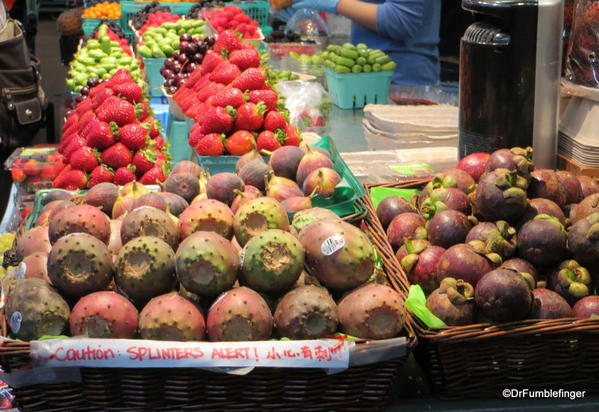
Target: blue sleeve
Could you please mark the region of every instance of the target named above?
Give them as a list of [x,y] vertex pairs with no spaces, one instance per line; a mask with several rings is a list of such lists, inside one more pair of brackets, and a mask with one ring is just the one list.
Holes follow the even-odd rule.
[[395,40],[404,40],[412,38],[420,29],[423,23],[423,17],[426,0],[387,0],[377,7],[376,21],[377,25],[377,33],[382,36]]

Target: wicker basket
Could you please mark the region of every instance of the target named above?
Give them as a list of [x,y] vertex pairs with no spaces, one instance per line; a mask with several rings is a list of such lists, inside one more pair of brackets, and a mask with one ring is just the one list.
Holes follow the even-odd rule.
[[[570,318],[551,320],[526,320],[502,324],[476,324],[459,327],[429,328],[413,315],[414,324],[419,340],[419,346],[415,354],[429,376],[433,389],[444,398],[502,397],[502,389],[565,389],[592,392],[599,392],[599,381],[595,378],[599,365],[599,318],[587,319]],[[406,274],[393,254],[386,266],[397,270],[391,273],[395,285],[407,295],[410,286]],[[422,188],[427,181],[369,185],[369,187]],[[385,232],[376,214],[369,193],[364,201],[368,212],[378,224],[378,231]]]
[[[144,411],[151,409],[169,410],[236,411],[251,411],[273,409],[280,411],[315,410],[379,410],[385,405],[400,374],[402,364],[416,343],[416,336],[411,322],[406,322],[407,355],[371,364],[350,367],[340,373],[329,375],[322,369],[258,368],[243,376],[225,374],[190,368],[142,369],[80,368],[80,382],[37,385],[14,388],[18,406],[24,410],[63,410],[67,409],[90,410],[121,408]],[[0,362],[5,370],[11,371],[30,363],[30,343],[6,340],[0,348]],[[366,215],[361,224],[362,229],[369,234],[383,259],[385,270],[388,275],[399,269],[387,267],[392,254],[371,215]],[[7,325],[4,316],[0,314],[3,335],[6,336]],[[359,343],[360,349],[368,351],[369,342]],[[392,281],[396,276],[388,276]]]

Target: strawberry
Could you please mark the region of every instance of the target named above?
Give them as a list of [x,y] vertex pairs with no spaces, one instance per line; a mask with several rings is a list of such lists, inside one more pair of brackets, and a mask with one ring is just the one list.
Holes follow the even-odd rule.
[[145,185],[151,185],[156,184],[159,182],[164,182],[165,176],[162,167],[155,166],[144,174],[139,181],[141,183]]
[[198,154],[206,156],[218,156],[223,154],[224,152],[223,140],[225,136],[224,134],[212,133],[207,135],[206,135],[194,146]]
[[126,167],[121,167],[116,170],[114,175],[114,179],[113,183],[121,186],[133,181],[136,179],[135,168],[133,165],[130,165]]
[[221,63],[225,61],[224,57],[219,53],[213,51],[209,51],[203,58],[201,66],[201,70],[202,74],[206,74],[210,73]]
[[215,95],[221,90],[225,88],[226,87],[222,84],[214,82],[209,83],[205,88],[198,92],[197,97],[199,101],[204,102],[210,97],[210,96]]
[[[65,173],[60,175],[55,178],[55,187],[68,190],[75,190],[82,189],[86,188],[87,182],[87,177],[86,173],[80,170],[70,170]],[[59,183],[56,183],[57,179]]]
[[222,107],[231,106],[237,108],[245,103],[244,93],[240,90],[235,88],[225,88],[212,96],[211,104],[214,106],[218,106]]
[[127,83],[122,83],[114,85],[111,87],[114,93],[118,95],[132,103],[136,103],[142,100],[142,89],[137,83],[133,82],[125,82]]
[[146,100],[142,101],[142,102],[135,104],[134,109],[135,107],[135,112],[136,118],[141,120],[146,118],[150,115],[151,109],[149,102]]
[[200,129],[195,129],[197,130],[192,131],[188,137],[188,142],[191,147],[195,147],[197,144],[204,136],[199,130]]
[[228,132],[232,129],[233,123],[233,119],[229,113],[227,109],[220,107],[213,107],[207,111],[205,115],[201,124],[200,131],[202,134],[215,133],[224,133]]
[[128,70],[124,68],[121,68],[114,73],[112,77],[108,80],[107,85],[107,86],[112,87],[118,84],[132,82],[133,80]]
[[87,146],[83,146],[74,152],[71,156],[70,162],[73,169],[82,170],[87,172],[91,172],[96,168],[98,164],[96,154],[93,149]]
[[88,184],[90,188],[100,183],[107,182],[113,182],[113,177],[114,179],[113,173],[106,165],[100,165],[95,168],[92,171],[89,178]]
[[223,49],[228,52],[231,52],[235,50],[241,49],[241,41],[237,34],[231,30],[226,30],[219,34],[218,38],[215,43],[213,47],[215,51],[220,53]]
[[120,142],[124,144],[128,148],[132,150],[136,150],[140,149],[145,146],[148,135],[148,131],[145,127],[137,123],[133,123],[122,126],[119,130],[119,136]]
[[285,139],[284,133],[280,130],[275,133],[271,131],[265,130],[258,135],[257,140],[257,147],[258,151],[265,150],[271,152],[281,147],[281,142]]
[[118,127],[115,122],[110,125],[107,123],[96,119],[89,129],[87,139],[87,145],[91,147],[99,150],[103,150],[111,146],[115,143],[115,137],[113,132],[118,132]]
[[87,127],[88,123],[95,119],[96,118],[96,114],[92,111],[90,110],[82,115],[79,119],[77,126],[77,132],[82,135],[82,131]]
[[112,95],[111,96],[107,96],[105,100],[103,101],[101,105],[94,110],[97,115],[101,114],[100,113],[105,111],[115,105],[119,104],[122,99],[121,100],[118,96]]
[[237,66],[226,61],[219,64],[212,72],[210,76],[211,80],[215,82],[224,84],[228,84],[240,76],[241,72],[238,66]]
[[260,55],[254,47],[245,49],[236,50],[232,51],[229,55],[229,62],[238,66],[242,70],[254,67],[259,67],[260,63]]
[[136,173],[141,176],[142,175],[153,167],[156,160],[156,154],[150,150],[138,150],[133,157],[132,163],[136,169]]
[[283,142],[284,145],[289,146],[299,146],[301,141],[299,134],[297,130],[294,126],[290,125],[287,125],[284,130],[286,137]]
[[37,161],[37,160],[33,159],[29,159],[23,164],[22,169],[25,174],[29,176],[34,176],[40,173],[41,169],[41,167]]
[[160,150],[162,150],[165,144],[165,141],[163,137],[161,136],[157,136],[156,138],[151,141],[151,145],[157,149]]
[[237,78],[230,83],[230,86],[238,88],[243,91],[250,90],[260,90],[266,88],[266,79],[264,75],[263,70],[259,68],[249,68],[241,73]]
[[92,103],[89,99],[85,99],[77,105],[77,107],[75,110],[79,115],[80,116],[92,109]]
[[276,92],[269,90],[253,90],[248,93],[249,102],[257,104],[260,102],[264,102],[268,110],[276,110],[278,102],[278,95]]
[[[98,118],[101,120],[109,123],[113,121],[120,126],[131,123],[135,122],[136,116],[134,106],[130,102],[116,98],[120,100],[113,105],[102,110],[98,112]],[[110,98],[107,99],[102,107],[103,107]]]
[[234,133],[227,139],[226,144],[226,148],[230,155],[240,156],[252,150],[255,146],[254,136],[248,131],[243,130],[239,130]]
[[285,130],[287,125],[287,121],[284,116],[280,112],[276,111],[269,111],[264,118],[264,129],[275,132],[275,130],[280,129]]
[[66,163],[70,163],[70,159],[72,154],[80,148],[86,145],[86,139],[83,138],[79,136],[77,136],[71,140],[65,148],[64,153],[63,151],[64,158],[64,162]]
[[50,181],[52,180],[58,175],[62,162],[58,163],[50,162],[52,163],[46,163],[42,168],[40,175],[43,180]]
[[20,167],[12,167],[11,172],[12,180],[17,183],[23,182],[25,180],[26,176],[22,168]]
[[241,130],[255,131],[261,128],[264,118],[264,114],[267,110],[266,106],[262,103],[255,104],[253,103],[246,103],[241,105],[237,111],[235,126],[236,129]]
[[155,138],[160,134],[160,130],[161,126],[159,121],[153,117],[149,116],[144,119],[140,122],[148,131],[149,134],[151,138]]
[[123,143],[117,143],[107,149],[102,153],[101,158],[102,162],[116,170],[120,167],[124,167],[130,164],[132,160],[132,156],[130,151]]
[[107,98],[115,95],[112,89],[108,88],[103,88],[101,91],[92,98],[91,97],[92,104],[92,108],[95,110],[102,105]]

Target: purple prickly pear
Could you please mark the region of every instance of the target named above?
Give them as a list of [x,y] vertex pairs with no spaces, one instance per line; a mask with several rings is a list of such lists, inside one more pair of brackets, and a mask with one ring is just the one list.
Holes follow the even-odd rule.
[[82,204],[63,209],[50,219],[49,232],[49,239],[52,244],[65,235],[72,233],[87,233],[97,238],[107,244],[110,237],[110,221],[107,215],[94,206]]
[[55,242],[48,257],[48,275],[53,285],[66,295],[76,298],[104,289],[111,283],[113,267],[111,255],[106,245],[98,239],[86,233],[73,233],[62,237]]
[[337,307],[334,301],[326,289],[322,287],[311,285],[296,288],[287,293],[277,305],[274,316],[274,322],[279,336],[294,339],[318,339],[335,333],[337,328],[338,320]]
[[283,207],[277,200],[266,197],[256,199],[252,200],[242,205],[237,211],[234,217],[233,227],[236,239],[242,247],[253,237],[269,229],[274,229],[289,230],[289,222],[287,213]]
[[216,233],[199,231],[188,237],[180,244],[176,254],[176,270],[179,281],[190,292],[203,296],[215,296],[231,288],[237,279],[237,272],[239,268],[239,256],[229,241]]
[[179,217],[179,221],[178,226],[181,238],[182,240],[197,231],[213,231],[226,238],[231,239],[233,235],[233,214],[227,205],[214,199],[202,199],[191,204]]
[[231,208],[232,212],[234,213],[245,203],[251,200],[256,199],[263,196],[262,192],[257,188],[250,185],[246,185],[244,192],[236,191],[236,196],[232,203]]
[[153,297],[171,291],[175,282],[174,253],[171,247],[161,239],[149,236],[144,236],[133,239],[123,246],[119,253],[115,267],[116,271],[115,277],[116,283],[138,306],[143,305]]
[[100,291],[82,297],[74,306],[70,317],[70,331],[72,336],[86,335],[92,338],[103,338],[130,339],[134,337],[137,329],[138,319],[138,312],[134,305],[123,296],[111,291]]
[[367,281],[375,271],[376,256],[373,245],[365,234],[357,228],[346,222],[331,220],[315,221],[307,226],[300,234],[299,239],[304,248],[306,255],[306,266],[309,272],[318,278],[325,286],[336,289],[345,290],[355,287]]
[[40,252],[36,252],[25,257],[22,262],[26,264],[26,269],[25,278],[37,278],[42,279],[51,284],[51,281],[48,276],[47,269],[47,265],[48,255]]
[[203,340],[205,335],[205,321],[203,316],[199,309],[191,302],[176,292],[171,292],[167,294],[155,297],[148,302],[141,312],[139,318],[139,331],[142,338],[150,340],[187,341],[196,341]]
[[302,244],[291,233],[278,229],[272,229],[263,232],[249,240],[244,249],[241,270],[242,280],[254,290],[265,293],[280,293],[290,289],[298,279],[304,267],[304,250]]
[[380,284],[368,284],[355,290],[343,298],[338,306],[339,319],[344,331],[350,335],[366,339],[387,339],[397,336],[403,328],[406,317],[403,300],[399,294],[388,286]]
[[36,252],[45,253],[49,253],[51,249],[51,245],[49,240],[47,227],[34,227],[21,235],[15,242],[17,255],[20,260],[27,256]]
[[221,295],[212,305],[207,316],[207,328],[210,341],[248,341],[265,340],[270,338],[273,324],[272,313],[264,299],[257,292],[245,287],[238,287],[230,290]]
[[171,217],[163,211],[153,207],[147,206],[143,206],[135,209],[128,213],[122,221],[121,234],[121,240],[124,245],[133,238],[143,236],[152,236],[157,237],[163,240],[173,248],[177,247],[179,243],[179,234],[177,226]]
[[4,309],[8,324],[14,336],[19,339],[27,341],[35,340],[45,335],[54,336],[61,335],[67,327],[70,313],[69,306],[61,296],[44,280],[35,278],[18,280],[12,286],[8,294],[6,305]]
[[445,322],[448,326],[460,326],[474,323],[476,308],[474,300],[474,289],[469,283],[449,277],[442,280],[440,287],[432,292],[428,297],[426,303],[427,308],[436,316]]

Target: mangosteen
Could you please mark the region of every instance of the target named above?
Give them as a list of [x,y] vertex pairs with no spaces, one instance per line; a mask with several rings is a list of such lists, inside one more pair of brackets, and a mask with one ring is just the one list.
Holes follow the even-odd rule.
[[574,216],[573,223],[585,218],[590,215],[596,212],[599,212],[599,192],[594,194],[590,195],[585,198],[580,202],[576,208],[575,214]]
[[516,147],[509,149],[500,149],[492,153],[487,161],[486,168],[487,173],[499,169],[506,169],[528,179],[531,173],[534,169],[534,162],[532,161],[533,149],[530,147],[525,148]]
[[441,247],[431,245],[429,241],[418,239],[413,240],[406,240],[401,248],[397,251],[396,256],[405,272],[411,284],[419,284],[425,292],[429,293],[439,286],[440,278],[438,277],[437,264],[445,249]]
[[581,186],[583,197],[584,198],[596,193],[599,193],[599,182],[594,177],[583,175],[579,175],[581,176],[577,176],[577,181],[578,180]]
[[480,180],[475,193],[475,203],[477,211],[485,220],[490,221],[505,220],[512,223],[518,222],[524,214],[528,205],[526,192],[527,184],[527,180],[514,172],[501,168],[492,171],[483,175]]
[[545,198],[554,201],[560,208],[565,206],[567,203],[567,194],[565,189],[555,172],[555,171],[547,169],[535,169],[531,174],[531,178],[529,183],[528,192],[529,197],[534,198]]
[[591,275],[587,269],[574,260],[566,260],[548,274],[548,287],[566,299],[572,305],[582,298],[591,294],[593,290]]
[[403,213],[393,218],[387,229],[387,236],[391,245],[396,250],[401,247],[406,239],[427,239],[427,232],[425,228],[426,220],[417,213],[409,212],[407,213]]
[[393,218],[400,214],[410,212],[416,212],[416,209],[411,202],[404,198],[400,196],[389,196],[381,201],[378,206],[376,210],[377,215],[382,224],[383,228],[387,228]]
[[420,212],[426,219],[430,219],[437,213],[446,210],[455,210],[465,214],[470,214],[470,206],[468,196],[462,190],[455,188],[440,188],[432,190],[420,205]]
[[449,277],[442,280],[439,288],[433,291],[428,297],[426,303],[427,308],[436,316],[442,320],[449,326],[460,326],[474,323],[476,308],[474,300],[474,289],[469,283]]
[[458,169],[463,170],[466,172],[477,182],[485,171],[486,165],[490,156],[488,153],[482,152],[476,152],[478,153],[473,153],[466,156],[459,161],[456,167]]
[[566,204],[570,204],[579,203],[583,198],[582,186],[576,176],[569,172],[564,170],[559,170],[555,172],[558,179],[561,183],[566,193]]
[[503,262],[500,267],[503,268],[512,270],[521,273],[526,273],[530,275],[536,281],[540,280],[539,279],[538,273],[535,267],[529,262],[523,259],[519,258],[513,258]]
[[588,318],[599,317],[599,296],[594,295],[592,296],[588,296],[581,299],[574,305],[573,310],[573,316],[579,318]]
[[457,188],[467,194],[472,192],[476,186],[474,179],[466,172],[460,169],[455,168],[453,169],[448,169],[435,175],[432,180],[428,183],[422,191],[419,198],[419,203],[422,203],[424,200],[432,190],[440,188],[451,188],[449,187]]
[[516,230],[505,221],[497,221],[496,223],[486,222],[479,223],[470,230],[465,240],[469,245],[473,242],[481,242],[480,246],[484,247],[485,253],[498,253],[502,258],[506,258],[510,256],[515,252],[516,246]]
[[577,260],[587,265],[596,265],[599,261],[599,212],[590,215],[585,218],[578,221],[571,227],[568,236],[568,248]]
[[558,264],[564,257],[567,251],[566,246],[566,232],[563,225],[554,217],[542,213],[524,224],[520,230],[518,235],[517,246],[519,255],[530,262],[537,267],[545,267]]
[[475,289],[475,301],[477,306],[486,317],[492,321],[499,323],[517,321],[526,318],[531,308],[532,300],[532,291],[530,285],[524,277],[513,271],[506,269],[499,268],[485,274],[478,282]]
[[552,216],[556,218],[565,226],[567,223],[566,217],[560,206],[551,200],[543,198],[536,198],[528,200],[528,205],[525,213],[520,223],[521,226],[526,222],[530,220],[534,219],[534,217],[540,214],[544,214]]
[[573,316],[572,308],[565,299],[554,291],[544,288],[537,288],[533,290],[533,300],[531,309],[528,318],[533,319],[559,319]]
[[429,240],[431,244],[447,248],[460,243],[464,242],[468,233],[472,227],[470,220],[465,214],[455,210],[446,210],[436,214],[428,223],[427,228]]
[[440,258],[437,265],[438,277],[440,279],[447,277],[453,277],[457,279],[461,279],[475,286],[484,274],[494,269],[495,266],[501,263],[501,258],[497,255],[490,254],[487,256],[483,254],[477,253],[473,247],[465,244],[457,244],[446,250]]

